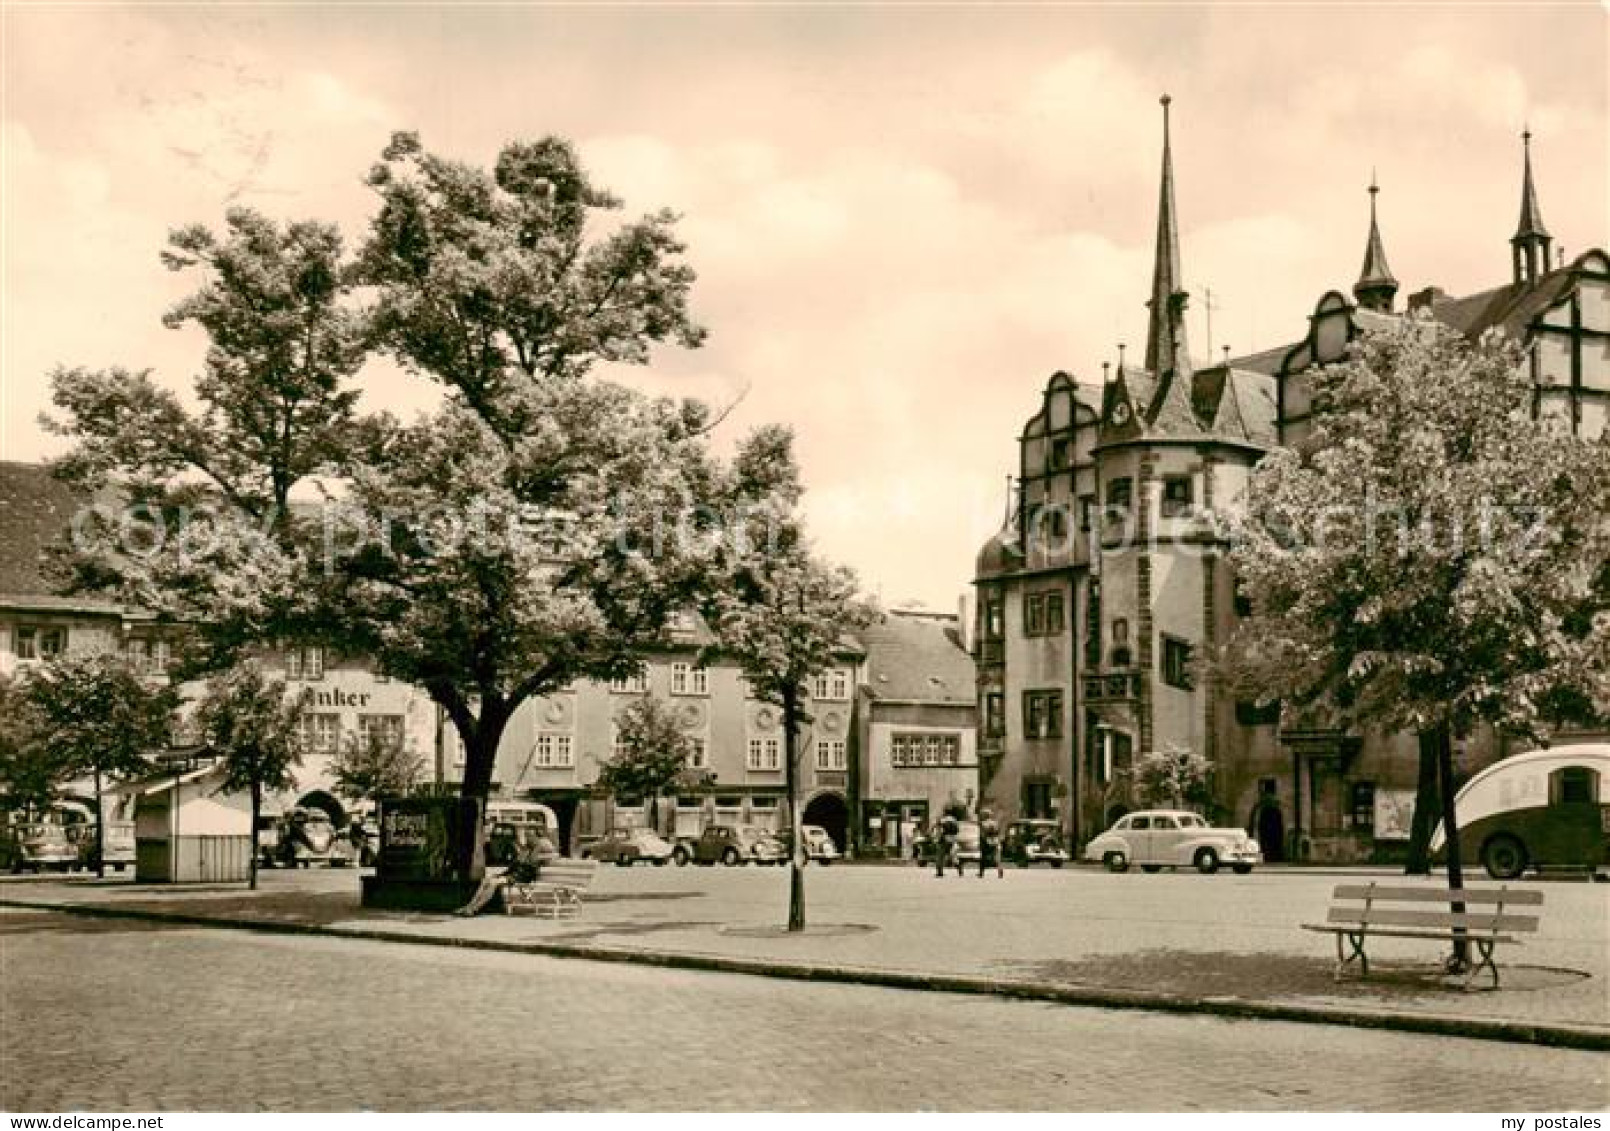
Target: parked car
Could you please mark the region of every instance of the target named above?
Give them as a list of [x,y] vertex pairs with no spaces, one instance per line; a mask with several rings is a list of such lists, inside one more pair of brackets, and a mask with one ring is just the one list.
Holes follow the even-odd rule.
[[972,820],[963,820],[958,822],[958,831],[954,861],[963,866],[977,866],[980,862],[982,854],[982,844],[980,822]]
[[315,863],[330,864],[334,855],[344,856],[345,850],[337,845],[337,834],[333,822],[323,810],[314,808],[298,808],[283,818],[279,825],[277,843],[277,862],[286,867],[308,867]]
[[78,848],[69,838],[65,827],[59,824],[44,822],[27,822],[6,826],[0,841],[0,859],[8,870],[14,873],[53,870],[68,871],[77,865],[79,858]]
[[823,865],[827,865],[840,858],[841,854],[837,846],[825,829],[819,826],[804,825],[801,831],[807,860],[813,860]]
[[709,825],[696,840],[678,842],[673,851],[673,858],[679,866],[691,862],[703,865],[712,865],[718,862],[731,867],[750,862],[761,864],[781,864],[788,856],[779,842],[765,831],[753,826]]
[[[120,872],[136,864],[136,850],[134,824],[128,821],[106,821],[103,827],[105,865]],[[77,866],[89,870],[96,869],[96,829],[93,821],[66,826],[69,839],[74,843],[77,853]]]
[[614,829],[600,839],[591,843],[581,851],[583,857],[627,867],[640,861],[662,866],[671,861],[675,847],[653,830],[645,828]]
[[1070,860],[1058,822],[1042,819],[1025,819],[1012,822],[1007,827],[1002,846],[1004,860],[1025,868],[1040,863],[1044,863],[1059,869]]
[[[1610,744],[1573,744],[1517,754],[1501,759],[1472,776],[1454,798],[1462,853],[1468,863],[1479,860],[1493,879],[1516,879],[1530,868],[1563,867],[1592,871],[1610,862],[1610,749]],[[1439,862],[1446,861],[1445,829],[1439,823],[1430,842]]]
[[1128,814],[1103,833],[1092,839],[1083,851],[1085,860],[1103,863],[1110,871],[1121,872],[1136,864],[1149,873],[1165,867],[1195,866],[1203,874],[1210,874],[1226,863],[1238,874],[1247,874],[1262,859],[1258,842],[1241,829],[1213,828],[1197,813],[1175,810],[1145,810]]

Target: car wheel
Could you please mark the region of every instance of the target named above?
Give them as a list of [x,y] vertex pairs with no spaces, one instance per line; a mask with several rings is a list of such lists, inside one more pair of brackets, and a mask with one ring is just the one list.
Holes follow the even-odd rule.
[[1161,871],[1162,866],[1157,864],[1143,864],[1141,867],[1143,872],[1150,874],[1155,874]]
[[652,862],[655,867],[662,867],[669,863],[669,858],[665,857],[656,857]]
[[1060,870],[1063,866],[1064,861],[1060,860],[1053,860],[1051,863],[1053,868]]
[[615,862],[618,867],[631,867],[634,861],[631,856],[625,854],[617,855]]
[[1213,874],[1219,868],[1219,859],[1216,853],[1211,849],[1205,848],[1198,851],[1194,859],[1195,867],[1203,874]]
[[1127,858],[1123,853],[1115,852],[1109,852],[1104,857],[1104,864],[1109,872],[1120,873],[1127,871],[1129,864]]
[[738,866],[741,862],[741,857],[735,848],[729,848],[722,854],[722,863],[728,867],[733,867]]
[[1500,834],[1487,841],[1482,850],[1482,862],[1490,877],[1499,880],[1509,880],[1517,878],[1525,871],[1528,861],[1527,852],[1519,840],[1509,834]]
[[1236,864],[1231,867],[1236,875],[1246,875],[1251,873],[1254,865],[1242,863],[1244,864]]

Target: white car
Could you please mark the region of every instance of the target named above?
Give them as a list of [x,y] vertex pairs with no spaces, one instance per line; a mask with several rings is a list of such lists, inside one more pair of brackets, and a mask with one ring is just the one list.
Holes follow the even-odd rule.
[[1248,874],[1261,860],[1261,846],[1241,829],[1213,828],[1197,813],[1177,810],[1146,810],[1127,814],[1105,832],[1092,839],[1084,849],[1084,860],[1102,863],[1112,872],[1123,872],[1133,864],[1153,873],[1164,867],[1193,866],[1206,875],[1227,864],[1238,874]]

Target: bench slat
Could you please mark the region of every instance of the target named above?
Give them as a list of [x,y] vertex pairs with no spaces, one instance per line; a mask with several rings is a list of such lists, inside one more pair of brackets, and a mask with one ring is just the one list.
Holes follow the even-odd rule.
[[[1377,928],[1372,926],[1367,929],[1367,935],[1373,937],[1388,937],[1455,940],[1456,936],[1450,931],[1418,931],[1390,928]],[[1501,943],[1521,945],[1523,940],[1505,935],[1480,934],[1467,937],[1479,939],[1484,943]],[[1344,934],[1351,933],[1350,928],[1344,925],[1339,926],[1312,924],[1303,924],[1302,929],[1323,933]]]
[[1472,904],[1541,905],[1544,901],[1544,892],[1528,889],[1506,888],[1468,888],[1455,892],[1445,888],[1344,884],[1336,887],[1333,893],[1333,900],[1359,900],[1370,899],[1377,902],[1437,902],[1442,903],[1461,902]]
[[1510,930],[1520,932],[1536,932],[1540,919],[1536,916],[1499,915],[1478,913],[1459,914],[1446,912],[1411,910],[1374,906],[1366,910],[1358,908],[1333,907],[1328,910],[1327,921],[1333,923],[1351,923],[1370,928],[1376,925],[1452,929],[1459,926],[1472,931]]

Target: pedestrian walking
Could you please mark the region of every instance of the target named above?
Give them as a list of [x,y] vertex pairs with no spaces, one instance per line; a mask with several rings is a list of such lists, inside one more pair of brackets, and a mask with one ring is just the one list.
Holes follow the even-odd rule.
[[991,812],[986,810],[981,813],[980,834],[980,857],[978,874],[979,878],[983,877],[988,866],[993,863],[999,879],[1004,877],[1002,858],[1003,854],[1000,829]]
[[957,855],[957,846],[960,829],[957,819],[951,813],[945,813],[941,818],[936,828],[937,833],[936,858],[936,876],[944,877],[947,866],[954,864],[958,875],[962,875],[963,871]]

